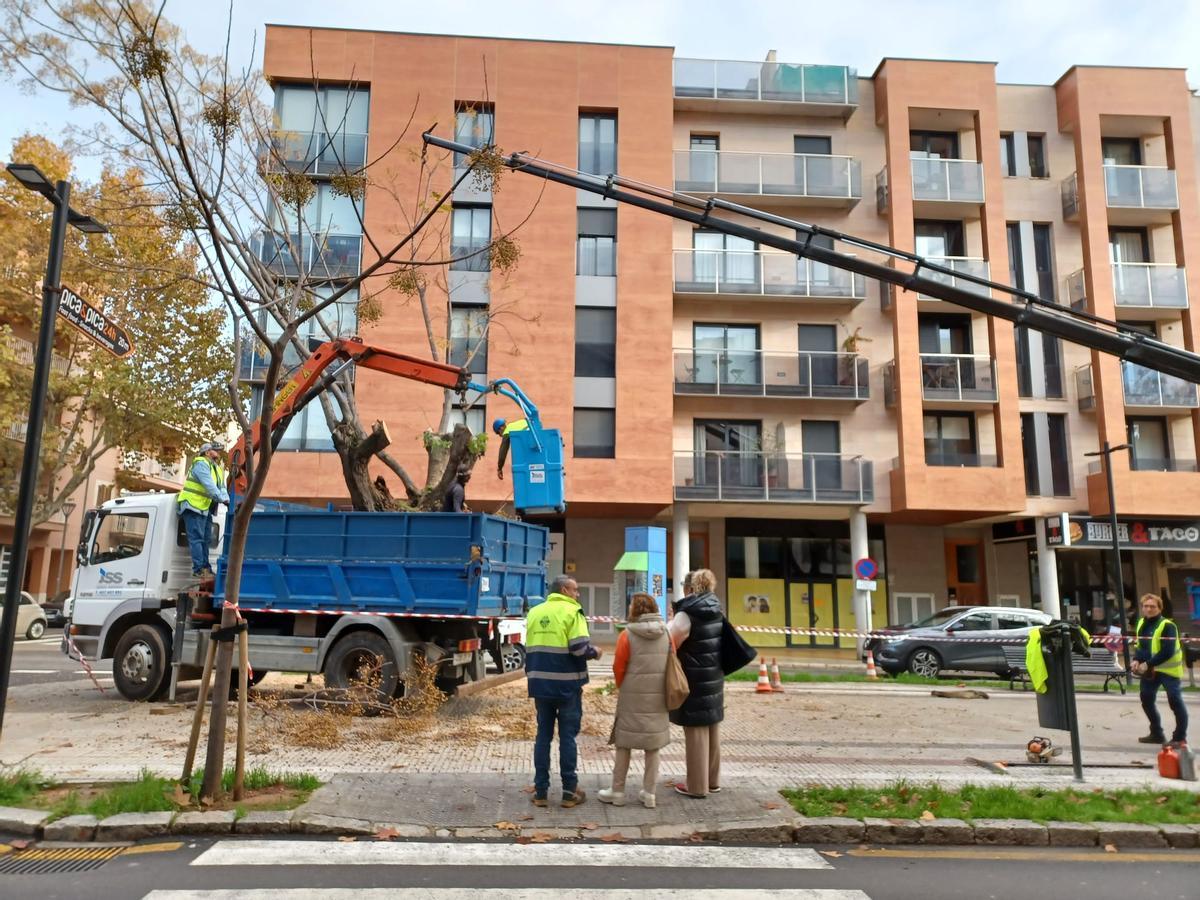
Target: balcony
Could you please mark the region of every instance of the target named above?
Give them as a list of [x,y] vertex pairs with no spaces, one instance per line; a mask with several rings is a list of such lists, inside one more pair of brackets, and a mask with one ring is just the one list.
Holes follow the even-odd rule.
[[1130,362],[1122,361],[1122,381],[1124,400],[1127,410],[1188,410],[1200,407],[1195,384],[1173,376]]
[[[973,257],[926,257],[928,262],[950,270],[950,273],[921,268],[919,273],[925,278],[985,297],[991,297],[991,289],[962,276],[990,279],[990,265],[986,259]],[[919,293],[918,299],[924,301],[940,302],[940,299]]]
[[[1131,453],[1129,457],[1129,466],[1131,471],[1142,472],[1197,472],[1197,460],[1166,458],[1137,457]],[[1103,464],[1097,461],[1089,464],[1088,475],[1104,475]]]
[[173,464],[165,465],[153,458],[140,454],[124,451],[120,457],[119,470],[127,476],[131,476],[135,479],[169,483],[177,486],[183,483],[183,466],[178,462]]
[[1066,281],[1067,299],[1071,308],[1080,311],[1086,311],[1087,305],[1085,271],[1081,269],[1067,276]]
[[681,249],[674,251],[674,291],[679,294],[803,298],[854,304],[866,298],[866,277],[787,253],[768,251],[708,250]]
[[[7,342],[13,356],[13,361],[18,365],[33,368],[35,364],[35,346],[28,340],[14,336],[9,336]],[[68,359],[56,353],[52,353],[51,364],[51,374],[68,375],[71,367]]]
[[761,198],[756,205],[813,205],[849,208],[861,201],[861,163],[857,160],[846,156],[701,150],[676,150],[674,159],[676,191],[695,194],[724,195],[735,198],[750,196]]
[[1127,309],[1134,311],[1138,319],[1172,317],[1189,305],[1185,269],[1171,264],[1137,263],[1113,263],[1112,271],[1115,304],[1118,310]]
[[1093,412],[1096,408],[1096,400],[1094,382],[1092,375],[1092,368],[1090,364],[1086,364],[1076,369],[1075,374],[1078,408],[1080,412]]
[[[927,156],[920,152],[914,152],[910,158],[913,210],[917,218],[960,217],[978,217],[980,205],[984,203],[984,186],[982,164],[974,160],[936,158]],[[877,212],[883,216],[890,210],[889,172],[885,167],[876,175],[876,194]]]
[[[1115,165],[1105,164],[1103,168],[1109,225],[1129,225],[1134,226],[1170,223],[1170,213],[1179,208],[1176,172],[1166,167]],[[1061,185],[1064,218],[1071,222],[1077,218],[1080,210],[1077,173],[1072,173]]]
[[22,420],[12,422],[2,429],[0,429],[0,439],[4,439],[24,443],[26,438],[28,425],[27,418],[20,419]]
[[990,405],[998,402],[995,372],[995,362],[991,357],[956,354],[933,354],[921,353],[922,397],[928,403],[948,403],[958,405]]
[[674,461],[674,491],[676,500],[862,505],[874,501],[873,463],[858,456],[845,456],[837,454],[792,454],[776,452],[701,451],[693,453],[676,453]]
[[273,172],[288,171],[317,176],[360,171],[366,164],[367,135],[340,132],[333,135],[323,132],[281,131],[272,132],[270,149],[264,148],[265,163],[268,170]]
[[925,455],[926,466],[937,467],[970,468],[996,468],[999,464],[998,456],[982,454],[974,451],[959,452],[955,451],[932,451],[927,449]]
[[842,66],[683,58],[673,60],[673,84],[676,110],[732,111],[761,114],[824,115],[846,118],[858,107],[857,71],[853,68]]
[[[285,236],[261,232],[252,242],[254,252],[269,269],[285,277],[297,278],[302,275],[311,279],[324,280],[354,277],[360,272],[362,239],[360,235],[340,235],[326,234]],[[300,258],[296,259],[293,249],[298,249]]]
[[869,400],[869,368],[867,359],[856,354],[828,352],[808,352],[776,353],[757,351],[679,349],[674,352],[674,381],[676,395],[795,398],[800,399],[847,400],[859,403]]

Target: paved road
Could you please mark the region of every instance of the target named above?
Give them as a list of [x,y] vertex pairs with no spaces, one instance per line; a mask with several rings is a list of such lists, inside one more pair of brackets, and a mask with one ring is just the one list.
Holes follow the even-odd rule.
[[825,848],[578,844],[341,842],[294,839],[197,841],[144,846],[115,858],[96,871],[58,875],[3,875],[6,898],[142,898],[146,900],[299,900],[320,895],[324,900],[379,900],[400,895],[413,900],[475,900],[479,897],[559,900],[568,894],[608,900],[638,896],[684,900],[761,900],[975,900],[1013,897],[1020,879],[1040,896],[1101,900],[1194,900],[1199,851],[1104,852],[1099,850],[948,848]]
[[[20,639],[15,642],[12,664],[11,684],[15,686],[59,683],[87,680],[87,675],[80,664],[67,658],[60,650],[61,629],[49,629],[43,638],[34,641]],[[111,683],[111,661],[106,661],[92,666],[102,684]]]

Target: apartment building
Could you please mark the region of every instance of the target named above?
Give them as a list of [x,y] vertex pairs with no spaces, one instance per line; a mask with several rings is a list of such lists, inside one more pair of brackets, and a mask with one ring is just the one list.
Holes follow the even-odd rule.
[[[493,194],[465,185],[454,194],[449,243],[455,252],[486,244],[497,222],[520,221],[521,265],[502,279],[480,259],[452,266],[434,312],[452,354],[481,377],[514,377],[566,438],[568,513],[553,521],[555,568],[576,574],[589,613],[622,615],[625,601],[612,576],[627,525],[653,523],[668,528],[674,571],[704,566],[715,570],[733,622],[773,627],[854,629],[909,620],[956,602],[1048,607],[1089,619],[1109,588],[1108,487],[1095,452],[1106,442],[1131,446],[1111,455],[1126,594],[1166,588],[1181,615],[1200,576],[1200,477],[1195,463],[1200,417],[1196,386],[999,320],[717,232],[511,174]],[[939,277],[984,292],[964,276],[984,276],[1194,348],[1191,298],[1200,293],[1188,252],[1200,250],[1196,129],[1200,111],[1181,70],[1074,67],[1054,85],[998,85],[993,63],[885,59],[868,78],[843,65],[686,59],[663,47],[587,44],[268,26],[264,70],[275,90],[282,140],[325,146],[331,136],[305,141],[315,103],[330,104],[349,162],[372,159],[397,142],[415,147],[428,122],[469,142],[489,133],[503,150],[522,150],[602,176],[612,172],[701,197],[714,196],[931,257],[958,274]],[[288,432],[267,490],[283,499],[345,501],[344,485],[322,416],[311,414]],[[416,434],[438,420],[442,396],[427,387],[360,372],[355,391],[364,417],[389,420],[404,463],[421,464]],[[361,331],[370,342],[417,354],[427,343],[418,309],[384,293],[384,317]],[[313,221],[335,222],[347,274],[371,258],[354,217],[315,208]],[[372,181],[360,211],[368,229],[381,232],[399,220],[395,196]],[[502,506],[510,494],[486,460],[470,484],[469,503],[484,510]],[[473,323],[499,304],[524,314],[478,348]],[[846,647],[847,637],[760,633],[762,646]],[[491,397],[460,414],[476,430],[513,410]],[[851,563],[868,555],[879,564],[874,591],[858,588]],[[319,182],[330,173],[302,150],[300,160]],[[825,242],[837,249],[872,256],[870,247]]]

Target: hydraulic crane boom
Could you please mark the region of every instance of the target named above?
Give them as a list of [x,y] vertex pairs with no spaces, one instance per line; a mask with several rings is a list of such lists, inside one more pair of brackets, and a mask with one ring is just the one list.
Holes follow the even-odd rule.
[[[273,447],[277,446],[292,418],[309,403],[327,389],[346,367],[352,365],[418,381],[462,393],[467,391],[492,392],[505,396],[517,403],[530,426],[529,440],[534,453],[542,453],[546,432],[541,426],[537,408],[510,379],[499,379],[489,384],[474,383],[467,370],[450,364],[413,357],[364,343],[359,338],[340,338],[323,343],[312,352],[275,396],[269,430]],[[242,494],[248,487],[246,464],[246,437],[242,435],[230,452],[230,477],[236,491]],[[262,439],[259,422],[254,421],[250,445],[257,451]]]
[[[949,269],[919,255],[820,226],[803,223],[717,198],[702,199],[615,175],[594,176],[522,153],[516,153],[499,157],[512,170],[607,197],[617,201],[771,247],[1009,321],[1190,381],[1200,384],[1200,355],[1156,340],[1122,324],[1065,307],[1021,289]],[[803,236],[798,239],[765,232],[751,226],[712,215],[717,209],[790,229]],[[813,243],[818,235],[889,257],[889,265],[864,259]],[[467,155],[478,149],[425,132],[425,143]],[[932,278],[925,272],[990,289],[999,296],[989,296]],[[911,270],[897,267],[911,263]]]

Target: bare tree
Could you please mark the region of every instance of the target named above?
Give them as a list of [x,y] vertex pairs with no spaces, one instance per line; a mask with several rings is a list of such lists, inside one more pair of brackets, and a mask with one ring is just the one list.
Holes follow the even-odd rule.
[[[456,258],[444,239],[446,208],[454,189],[470,179],[491,187],[502,166],[494,147],[484,145],[455,168],[416,147],[420,139],[413,129],[417,107],[400,139],[371,158],[348,152],[346,118],[354,111],[349,102],[331,118],[325,104],[317,103],[313,127],[298,163],[295,138],[278,131],[260,74],[252,68],[235,69],[225,53],[211,57],[195,50],[157,8],[139,0],[3,0],[0,28],[0,66],[39,89],[60,93],[102,114],[101,125],[76,131],[76,142],[141,169],[151,187],[167,197],[165,216],[198,246],[201,260],[199,282],[222,300],[238,331],[228,395],[248,448],[230,536],[222,627],[234,626],[249,519],[272,463],[272,399],[287,371],[307,358],[310,334],[331,337],[340,333],[338,310],[353,302],[359,322],[378,316],[388,286],[419,305],[425,317],[432,356],[440,357],[438,328],[429,310],[427,293]],[[353,502],[360,508],[375,509],[398,505],[366,478],[368,460],[378,456],[403,483],[406,506],[425,508],[438,501],[459,467],[473,465],[483,447],[461,424],[448,430],[450,402],[446,400],[438,432],[425,436],[431,462],[421,487],[387,452],[387,432],[380,422],[368,433],[360,419],[349,373],[343,373],[319,400],[333,428]],[[224,700],[229,690],[232,644],[219,644],[203,796],[218,792],[224,757]],[[387,235],[369,233],[362,218],[361,198],[375,184],[394,195],[414,197],[403,225]],[[493,269],[506,272],[520,259],[512,231],[496,230],[485,245],[471,248],[457,259],[487,257]],[[314,217],[312,201],[318,192],[341,201],[357,220],[361,241],[341,240],[330,218]],[[263,364],[255,375],[261,399],[251,422],[237,372],[242,358],[256,355]],[[315,182],[318,164],[328,165],[328,181]],[[255,433],[265,438],[251,446]]]

